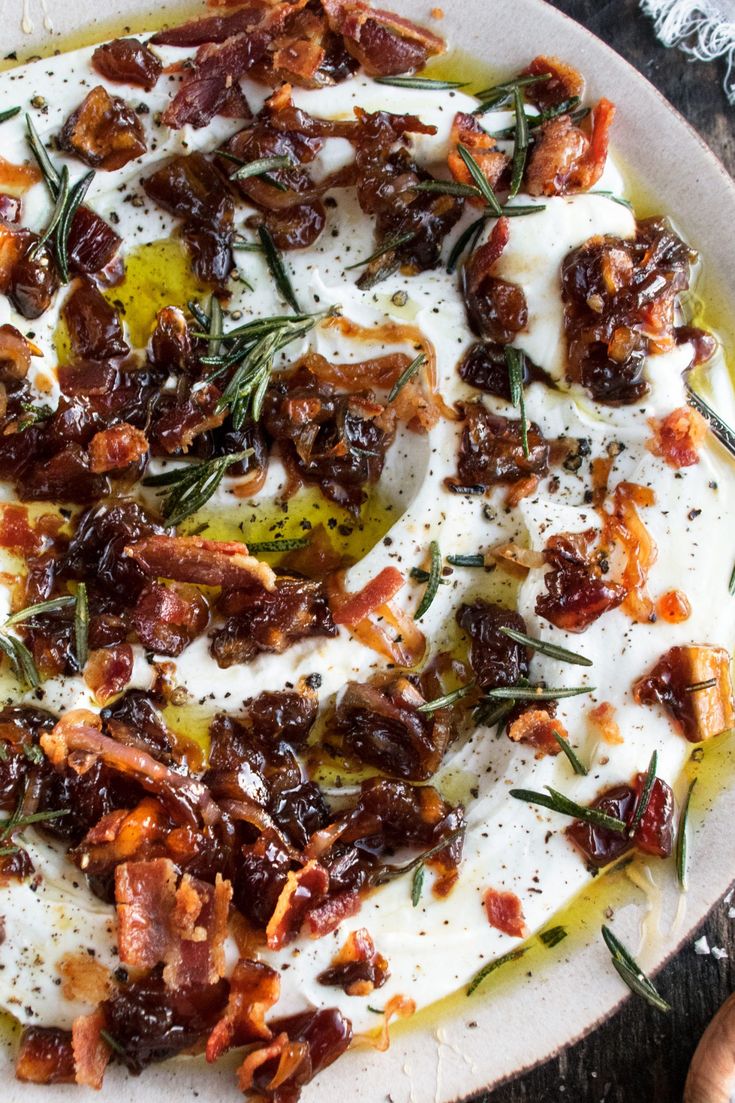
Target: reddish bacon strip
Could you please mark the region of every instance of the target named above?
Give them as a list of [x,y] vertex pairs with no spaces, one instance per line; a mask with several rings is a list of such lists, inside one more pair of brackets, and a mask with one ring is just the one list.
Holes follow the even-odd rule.
[[647,442],[646,446],[651,453],[664,459],[669,466],[677,469],[698,464],[700,456],[700,448],[707,436],[708,428],[706,420],[695,410],[688,406],[684,406],[673,411],[662,419],[650,418],[648,423],[653,432],[653,438]]
[[241,960],[237,964],[230,980],[230,995],[224,1014],[211,1033],[206,1045],[206,1057],[208,1062],[214,1062],[233,1045],[241,1046],[260,1039],[270,1040],[272,1034],[265,1022],[265,1016],[278,1000],[280,992],[280,978],[274,969],[264,963],[248,960]]
[[[475,116],[462,112],[457,112],[452,127],[448,165],[453,178],[460,183],[474,186],[474,181],[465,162],[460,155],[457,148],[460,143],[467,148],[480,168],[491,187],[497,188],[503,174],[510,162],[509,156],[496,149],[496,141],[480,124]],[[479,198],[471,201],[476,205],[484,205],[484,200]]]
[[511,892],[501,891],[489,887],[483,898],[489,924],[503,933],[513,937],[521,938],[525,937],[527,932],[521,902],[517,895]]
[[153,577],[173,578],[177,581],[233,588],[247,586],[255,581],[271,592],[275,587],[275,574],[269,566],[249,554],[246,545],[235,541],[213,541],[194,536],[175,536],[153,535],[125,547],[124,554],[131,557],[146,574]]
[[321,0],[332,30],[344,36],[346,48],[362,65],[369,75],[392,75],[422,68],[428,57],[442,53],[446,48],[443,40],[425,29],[390,12],[371,8],[360,0]]
[[288,872],[286,883],[280,894],[274,911],[267,925],[266,932],[268,947],[274,950],[280,949],[297,935],[309,910],[320,903],[327,894],[329,883],[329,877],[327,871],[315,861],[311,860],[301,870]]
[[75,1076],[77,1084],[98,1090],[102,1087],[105,1071],[113,1051],[101,1035],[101,1031],[105,1029],[106,1020],[104,1011],[99,1007],[92,1014],[75,1018],[72,1028],[72,1044],[75,1066]]
[[396,567],[386,567],[360,590],[354,593],[347,593],[341,586],[341,581],[329,586],[329,597],[334,623],[350,628],[354,628],[367,617],[393,598],[405,583],[404,577]]

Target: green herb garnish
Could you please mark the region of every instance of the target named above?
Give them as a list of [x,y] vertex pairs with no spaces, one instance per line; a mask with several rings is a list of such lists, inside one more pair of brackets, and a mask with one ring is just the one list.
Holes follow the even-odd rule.
[[512,699],[528,701],[547,701],[567,698],[594,692],[596,687],[585,686],[575,687],[547,688],[543,686],[527,685],[529,686],[516,685],[508,687],[497,687],[486,692],[487,697],[496,700],[507,700]]
[[588,770],[583,764],[570,744],[560,733],[554,730],[553,735],[560,748],[572,766],[574,773],[580,776],[587,776]]
[[278,249],[269,230],[265,225],[261,224],[258,228],[258,232],[267,264],[281,296],[296,313],[300,313],[300,308],[282,255]]
[[469,225],[459,236],[452,248],[447,263],[447,271],[450,275],[455,271],[460,259],[465,251],[472,252],[476,246],[487,220],[487,216],[483,214]]
[[528,427],[525,405],[525,398],[523,382],[525,371],[525,355],[522,351],[511,346],[506,346],[504,351],[509,374],[510,390],[512,405],[519,410],[520,418],[523,453],[525,457],[529,458]]
[[643,789],[634,815],[629,828],[629,835],[633,837],[645,814],[650,800],[656,775],[657,763],[657,752],[653,750],[647,771]]
[[260,553],[267,552],[278,553],[301,549],[309,545],[309,537],[291,538],[275,539],[270,541],[252,542],[254,543],[247,542],[247,546],[250,553]]
[[699,682],[690,684],[685,687],[685,692],[692,693],[716,687],[717,685],[717,679],[713,677]]
[[516,121],[513,155],[512,159],[511,184],[509,192],[509,198],[517,195],[521,185],[526,164],[529,141],[529,126],[520,89],[517,85],[514,90],[513,98]]
[[0,112],[0,123],[7,121],[12,118],[17,116],[21,111],[21,106],[10,108]]
[[80,582],[77,587],[75,605],[74,634],[76,659],[80,670],[84,670],[88,657],[89,650],[88,643],[89,621],[89,610],[87,588],[85,582]]
[[549,948],[553,948],[566,938],[568,933],[564,926],[559,925],[547,929],[539,934],[539,938],[543,945]]
[[75,598],[71,595],[66,595],[50,599],[27,607],[8,617],[3,626],[3,629],[22,623],[44,614],[58,611],[75,603]]
[[484,113],[509,101],[513,96],[516,89],[521,89],[531,85],[549,80],[552,74],[520,76],[516,78],[482,90],[475,94],[477,98],[484,101],[481,107],[476,109],[472,114],[479,114]]
[[472,979],[466,991],[466,996],[470,997],[488,976],[502,966],[511,962],[517,960],[527,952],[527,947],[521,947],[507,953],[501,957],[490,962],[479,971]]
[[394,384],[388,395],[388,402],[390,403],[394,401],[402,389],[419,370],[426,361],[426,353],[420,352],[415,358],[404,370]]
[[468,695],[475,687],[475,682],[473,681],[441,697],[425,703],[417,708],[418,712],[426,714],[432,713],[440,709],[450,707],[454,704]]
[[699,394],[692,390],[690,385],[686,384],[688,402],[697,409],[708,422],[710,428],[719,441],[728,451],[731,455],[735,456],[735,430],[725,422]]
[[430,550],[431,564],[426,589],[422,599],[414,614],[414,621],[422,618],[428,610],[435,599],[441,579],[442,562],[440,550],[437,541],[431,541]]
[[414,231],[387,237],[382,244],[368,257],[344,267],[344,271],[349,271],[364,267],[379,259],[383,256],[397,249],[415,238],[416,234]]
[[490,728],[501,723],[502,720],[512,712],[516,705],[516,699],[511,699],[499,703],[485,698],[478,705],[474,712],[474,719],[476,724]]
[[37,405],[29,401],[21,401],[21,407],[25,411],[22,417],[19,418],[17,425],[17,432],[23,432],[40,422],[44,421],[51,417],[54,411],[48,406],[44,404]]
[[32,655],[23,642],[14,636],[0,631],[0,649],[8,658],[16,676],[20,682],[33,689],[38,688],[41,680]]
[[465,830],[464,826],[456,829],[435,845],[409,862],[401,866],[386,865],[378,868],[369,876],[372,885],[381,885],[404,875],[427,863],[431,859],[444,850],[463,834]]
[[631,211],[634,209],[631,201],[623,197],[617,195],[610,191],[602,190],[590,191],[589,194],[605,197],[614,202],[625,207]]
[[501,627],[500,631],[514,641],[548,657],[572,664],[587,667],[593,666],[592,660],[550,642],[537,639],[510,627]]
[[479,568],[485,567],[485,559],[483,555],[479,554],[472,554],[470,555],[451,555],[447,556],[447,562],[451,565],[456,567]]
[[373,78],[375,83],[389,85],[404,88],[422,90],[453,90],[465,87],[468,82],[460,82],[448,80],[442,80],[419,76],[380,76]]
[[611,954],[613,965],[621,978],[634,994],[638,995],[654,1007],[663,1012],[671,1012],[671,1007],[660,995],[652,983],[641,970],[626,948],[605,924],[601,929],[604,940]]
[[288,190],[287,186],[269,176],[270,172],[282,169],[286,169],[295,167],[292,159],[287,155],[260,158],[248,163],[241,163],[239,168],[231,175],[230,180],[235,181],[246,179],[256,176],[262,176],[271,186],[275,186],[280,190]]
[[524,789],[516,789],[510,790],[510,795],[516,799],[544,807],[563,815],[586,822],[598,827],[620,834],[626,833],[627,824],[621,820],[597,809],[581,805],[549,786],[545,786],[549,795],[542,793]]
[[502,207],[491,185],[487,179],[480,166],[468,148],[461,143],[457,143],[457,150],[488,207],[492,214],[498,217],[502,215]]
[[687,890],[687,833],[689,809],[692,793],[696,784],[696,777],[689,785],[686,797],[681,811],[676,842],[676,864],[678,881],[683,891]]
[[119,1056],[125,1059],[127,1058],[127,1052],[122,1044],[106,1030],[101,1029],[99,1033],[101,1039]]
[[412,881],[412,889],[411,893],[412,905],[415,909],[420,902],[425,876],[425,867],[423,863],[416,867]]
[[162,505],[162,517],[168,525],[176,526],[203,507],[216,491],[230,466],[243,460],[252,454],[252,448],[236,453],[193,464],[146,478],[141,482],[144,486],[165,488]]
[[482,198],[481,192],[477,187],[452,180],[446,180],[434,179],[432,180],[422,181],[418,185],[412,186],[411,190],[451,195],[452,196],[466,198]]

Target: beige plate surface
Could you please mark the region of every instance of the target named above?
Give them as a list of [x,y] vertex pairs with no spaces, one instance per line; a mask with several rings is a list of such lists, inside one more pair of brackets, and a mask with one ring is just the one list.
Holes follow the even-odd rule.
[[[707,147],[647,81],[602,42],[540,0],[447,0],[441,30],[452,46],[474,55],[502,74],[515,72],[538,53],[561,55],[579,67],[588,78],[590,96],[608,95],[620,109],[613,137],[617,153],[656,198],[658,210],[668,212],[705,259],[709,299],[715,296],[719,330],[732,351],[735,341],[723,326],[735,316],[735,287],[731,286],[735,185]],[[550,968],[493,989],[492,998],[455,1001],[444,1019],[398,1032],[387,1055],[367,1049],[353,1050],[304,1091],[304,1103],[333,1103],[338,1100],[372,1103],[448,1103],[495,1084],[540,1061],[585,1033],[613,1011],[625,994],[596,932],[594,937]],[[691,847],[691,883],[684,920],[659,943],[653,965],[661,964],[690,933],[735,876],[732,823],[735,818],[735,790],[722,793],[705,812]],[[156,1099],[164,1103],[194,1099],[223,1102],[242,1098],[234,1084],[231,1065],[205,1069],[197,1062],[185,1060],[148,1070],[141,1079],[127,1079],[111,1070],[99,1099],[123,1103]],[[101,19],[100,36],[112,21],[129,17],[136,29],[144,28],[152,0],[46,0],[59,41],[82,30],[89,40]],[[35,27],[29,35],[21,30],[24,0],[0,0],[4,55],[14,48],[22,58],[49,41],[43,26],[42,0],[24,1]],[[35,1103],[80,1098],[80,1089],[60,1087],[51,1090],[14,1083],[8,1057],[0,1052],[0,1074],[5,1073],[2,1096],[5,1103]],[[427,20],[431,0],[385,0],[403,14]],[[616,919],[616,928],[636,946],[638,916],[632,906]],[[671,883],[664,891],[664,915],[676,913],[676,889]],[[161,23],[160,5],[154,5],[156,26]]]

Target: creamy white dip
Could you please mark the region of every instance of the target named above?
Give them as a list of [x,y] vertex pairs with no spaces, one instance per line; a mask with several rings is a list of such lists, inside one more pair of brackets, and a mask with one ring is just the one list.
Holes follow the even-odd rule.
[[[339,1006],[358,1031],[376,1026],[368,1005],[400,993],[425,1006],[463,985],[487,962],[513,948],[519,941],[489,926],[481,898],[489,887],[518,894],[530,933],[545,924],[590,878],[584,863],[563,834],[569,820],[508,797],[509,788],[552,786],[587,804],[604,788],[645,770],[655,747],[659,776],[674,784],[691,749],[662,712],[634,705],[630,685],[674,643],[707,642],[732,646],[733,624],[727,589],[732,557],[733,468],[722,452],[710,445],[696,466],[676,472],[645,449],[651,419],[686,403],[681,375],[692,359],[687,346],[646,363],[651,392],[639,404],[616,409],[597,405],[579,391],[552,391],[537,383],[527,388],[527,411],[546,437],[584,437],[591,442],[590,460],[605,453],[611,439],[626,445],[615,461],[609,485],[625,479],[653,488],[657,501],[643,516],[659,550],[647,584],[652,598],[679,588],[691,601],[693,615],[682,624],[635,624],[619,609],[602,616],[580,637],[561,632],[534,614],[535,596],[544,588],[543,569],[532,569],[516,595],[530,634],[579,650],[594,662],[587,671],[534,654],[531,680],[596,686],[593,694],[561,701],[558,713],[578,754],[590,767],[588,777],[577,777],[564,756],[535,759],[533,751],[481,728],[451,750],[434,784],[466,806],[468,829],[458,884],[445,900],[433,897],[428,877],[418,908],[411,907],[409,877],[387,884],[364,900],[360,912],[323,940],[300,939],[279,954],[265,955],[282,974],[279,1014],[317,1006]],[[590,484],[588,463],[575,474],[557,467],[515,511],[505,508],[503,487],[486,499],[450,494],[443,479],[456,471],[460,425],[442,420],[427,437],[400,432],[387,457],[379,490],[397,516],[388,534],[350,572],[347,585],[354,591],[390,563],[407,572],[424,560],[430,539],[436,539],[444,554],[470,554],[513,539],[540,551],[553,533],[581,531],[599,523],[584,495]],[[103,963],[114,964],[115,916],[84,885],[82,876],[49,844],[27,832],[37,878],[0,889],[6,937],[0,946],[0,1005],[22,1022],[68,1027],[85,1006],[62,996],[56,964],[64,954],[92,950]],[[350,192],[336,191],[327,226],[313,249],[287,255],[296,294],[305,311],[339,304],[345,317],[368,327],[392,320],[416,325],[435,348],[439,389],[448,403],[478,396],[458,378],[457,363],[472,340],[456,278],[442,268],[411,278],[395,274],[370,291],[360,292],[346,266],[373,252],[373,227]],[[509,245],[497,268],[500,275],[523,285],[530,319],[516,344],[562,385],[564,352],[559,266],[566,254],[595,234],[635,235],[635,218],[626,207],[600,194],[548,199],[543,213],[513,220]],[[209,655],[207,638],[197,639],[176,661],[176,681],[210,710],[236,711],[243,699],[317,671],[323,677],[319,700],[327,705],[349,679],[366,680],[384,661],[341,631],[337,639],[302,640],[281,656],[264,654],[245,666],[221,670]],[[171,235],[176,222],[144,198],[138,180],[173,154],[213,148],[239,127],[232,120],[216,119],[205,129],[171,132],[154,121],[169,99],[172,83],[166,78],[145,98],[152,111],[142,117],[150,153],[113,174],[97,173],[88,203],[104,217],[115,214],[126,251]],[[471,110],[476,101],[460,92],[400,90],[361,77],[322,91],[294,91],[295,104],[320,117],[350,117],[353,106],[415,113],[438,130],[411,143],[416,159],[444,176],[450,128],[456,110]],[[0,74],[0,101],[29,109],[44,140],[54,134],[88,89],[104,81],[89,67],[90,50],[81,50]],[[350,930],[365,926],[390,966],[390,980],[373,998],[349,997],[316,981]],[[461,602],[478,596],[513,603],[517,585],[508,574],[456,569],[420,623],[433,652],[456,640],[454,613]],[[283,310],[261,256],[239,252],[239,272],[254,288],[235,282],[229,311],[242,311],[242,320]],[[31,325],[0,298],[0,320],[31,331],[45,358],[33,366],[49,375],[55,363],[54,336],[66,291],[62,289],[53,308]],[[336,330],[315,330],[302,344],[337,360],[363,360],[374,352],[411,351],[411,346],[349,341]],[[98,706],[79,677],[46,682],[41,703],[52,711]],[[284,471],[275,461],[259,499],[245,503],[232,496],[233,480],[225,480],[212,507],[248,516],[283,487]],[[625,742],[601,745],[587,713],[601,701],[611,701]],[[2,126],[2,152],[18,163],[28,155],[22,116]],[[37,228],[48,218],[50,200],[40,184],[25,198],[25,224]],[[319,156],[317,176],[344,164],[352,154],[346,142],[331,139]],[[138,648],[132,685],[145,688],[153,682],[153,670]],[[597,190],[624,194],[624,181],[611,160]],[[254,111],[267,95],[264,87],[246,82],[242,86]],[[412,612],[424,588],[409,583],[399,597]],[[489,132],[509,124],[507,112],[482,117]],[[489,409],[513,417],[508,403],[482,395]],[[109,82],[109,90],[136,103],[136,92]],[[47,101],[43,112],[28,107],[38,93]],[[475,214],[470,210],[452,234],[453,241]],[[0,613],[9,608],[9,593],[0,589]],[[17,561],[6,555],[0,567],[17,570]],[[175,60],[182,51],[163,49],[164,60]],[[238,206],[239,228],[251,212]],[[79,163],[68,162],[74,179]]]

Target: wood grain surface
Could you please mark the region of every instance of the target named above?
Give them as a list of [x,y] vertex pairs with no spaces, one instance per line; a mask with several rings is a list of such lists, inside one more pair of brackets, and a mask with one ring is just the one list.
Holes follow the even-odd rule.
[[[735,919],[728,919],[728,906],[721,902],[710,914],[698,934],[706,934],[710,946],[726,948],[728,959],[696,955],[691,941],[659,975],[657,985],[673,1006],[672,1014],[661,1015],[637,998],[629,999],[620,1012],[599,1029],[555,1059],[489,1094],[477,1097],[477,1103],[680,1103],[690,1057],[710,1017],[735,987]],[[728,104],[721,86],[725,68],[717,63],[692,63],[678,51],[664,49],[654,37],[649,20],[640,14],[638,0],[551,0],[554,6],[580,22],[612,46],[653,82],[707,141],[731,173],[735,174],[735,109]]]

